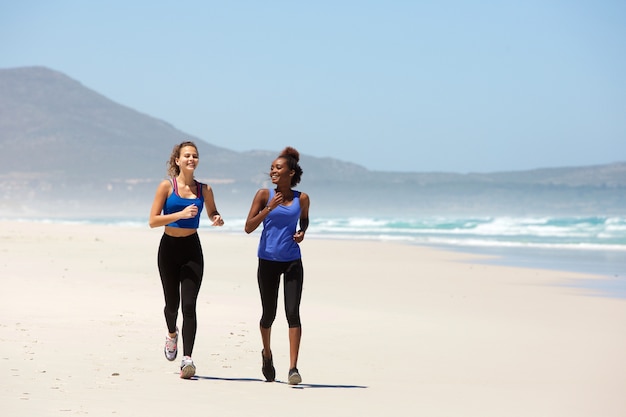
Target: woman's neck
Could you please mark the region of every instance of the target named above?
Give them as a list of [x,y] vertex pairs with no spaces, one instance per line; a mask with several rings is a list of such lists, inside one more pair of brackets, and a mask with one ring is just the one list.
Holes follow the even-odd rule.
[[193,175],[189,176],[189,177],[182,173],[182,172],[177,176],[177,180],[178,182],[183,184],[189,186],[193,185],[195,181]]
[[274,191],[281,193],[285,202],[291,201],[293,198],[293,192],[291,188],[292,187],[283,187],[277,186],[276,190]]

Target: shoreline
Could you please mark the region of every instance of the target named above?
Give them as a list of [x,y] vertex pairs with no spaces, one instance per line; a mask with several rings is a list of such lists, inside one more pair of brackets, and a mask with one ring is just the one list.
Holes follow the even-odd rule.
[[592,276],[594,278],[573,280],[571,284],[575,287],[593,291],[594,295],[626,299],[626,254],[620,251],[594,251],[555,249],[517,248],[498,248],[482,247],[478,248],[462,246],[457,249],[439,246],[433,246],[439,249],[468,254],[473,254],[489,257],[476,262],[496,265],[532,269],[557,271],[564,273],[580,274]]
[[[356,242],[362,241],[383,243],[387,242],[412,246],[429,248],[456,253],[478,256],[477,263],[543,270],[548,270],[593,276],[593,278],[583,280],[577,279],[572,281],[573,286],[591,291],[598,296],[626,299],[626,251],[611,249],[600,249],[523,246],[505,246],[446,244],[410,241],[402,239],[379,237],[366,237],[347,234],[330,236],[312,231],[307,239]],[[51,218],[39,220],[26,218],[12,219],[0,219],[0,224],[7,223],[85,225],[121,227],[127,227],[140,229],[149,227],[143,221],[136,218],[129,220],[115,217],[110,219],[57,219]],[[216,229],[201,223],[199,233],[213,233],[244,237],[245,233],[234,228]],[[243,219],[235,218],[234,222],[243,228]]]
[[[406,234],[407,230],[397,229],[398,235],[380,232],[362,234],[355,229],[344,229],[330,234],[324,223],[328,221],[346,221],[346,219],[323,218],[320,225],[313,224],[308,234],[309,239],[390,242],[418,246],[437,248],[446,251],[484,255],[502,258],[497,264],[543,269],[559,270],[606,276],[610,278],[617,278],[626,276],[626,246],[621,244],[600,245],[590,243],[568,244],[545,243],[518,241],[502,242],[485,240],[467,244],[462,238],[446,243],[430,239],[417,240]],[[58,218],[52,217],[40,219],[28,217],[0,218],[0,222],[18,222],[43,224],[54,223],[72,225],[107,225],[124,227],[147,228],[147,220],[140,216],[126,217],[114,216],[109,218]],[[244,236],[243,227],[245,218],[234,217],[224,228],[216,229],[220,233]],[[213,228],[206,223],[201,223],[199,230],[206,232]]]

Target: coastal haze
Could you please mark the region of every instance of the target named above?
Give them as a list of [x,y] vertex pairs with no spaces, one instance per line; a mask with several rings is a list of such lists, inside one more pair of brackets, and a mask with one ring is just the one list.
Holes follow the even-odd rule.
[[[79,217],[101,216],[120,217],[146,216],[157,185],[166,175],[166,162],[174,144],[184,140],[196,141],[200,152],[200,164],[196,178],[213,185],[219,209],[228,217],[245,216],[256,189],[271,185],[268,179],[269,165],[281,149],[263,149],[241,152],[214,145],[223,142],[218,138],[198,138],[181,131],[167,122],[115,102],[58,71],[44,67],[0,68],[0,145],[3,151],[0,169],[0,217]],[[613,161],[605,165],[573,167],[550,167],[527,171],[479,173],[374,171],[346,160],[323,158],[302,154],[303,179],[298,188],[311,194],[315,216],[387,216],[486,215],[621,215],[626,207],[626,161]],[[376,153],[379,144],[364,142],[360,146]],[[299,142],[295,140],[284,145],[299,148]]]

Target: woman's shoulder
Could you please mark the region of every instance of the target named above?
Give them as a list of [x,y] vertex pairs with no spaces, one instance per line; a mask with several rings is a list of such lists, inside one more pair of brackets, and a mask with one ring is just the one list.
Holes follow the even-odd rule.
[[173,188],[171,183],[169,180],[165,179],[158,184],[156,191],[156,196],[155,198],[159,197],[163,199],[168,198],[169,195],[173,192]]
[[199,181],[196,180],[197,186],[199,189],[201,191],[196,193],[200,195],[203,196],[201,197],[206,199],[208,197],[212,196],[213,191],[211,186],[207,183],[203,183]]
[[308,208],[310,204],[310,200],[308,194],[307,194],[303,192],[299,192],[299,199],[300,205],[302,208],[306,208],[308,211]]
[[158,189],[161,190],[168,190],[172,188],[173,187],[171,179],[163,179],[158,185]]
[[253,202],[257,202],[264,205],[270,200],[270,190],[266,188],[262,188],[258,189],[254,196],[253,201]]

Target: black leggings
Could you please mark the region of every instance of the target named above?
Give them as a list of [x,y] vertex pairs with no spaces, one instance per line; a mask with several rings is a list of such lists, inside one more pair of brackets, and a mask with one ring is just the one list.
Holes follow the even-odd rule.
[[276,317],[278,296],[280,281],[280,275],[284,274],[284,302],[286,317],[288,322],[289,328],[294,328],[301,327],[300,315],[299,311],[303,285],[303,267],[301,259],[288,262],[281,262],[259,259],[257,275],[263,311],[260,323],[261,327],[270,329]]
[[198,233],[185,237],[174,237],[164,234],[161,240],[158,252],[158,267],[164,292],[165,304],[164,312],[168,330],[171,334],[175,332],[179,305],[182,297],[182,305],[183,325],[182,329],[183,349],[184,356],[191,356],[197,328],[196,307],[197,298],[202,280],[204,263],[202,250]]

